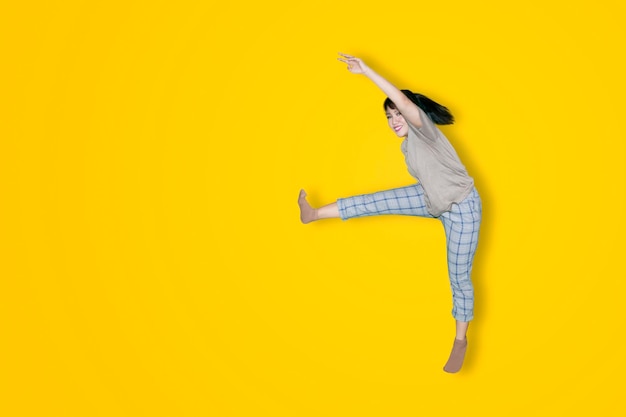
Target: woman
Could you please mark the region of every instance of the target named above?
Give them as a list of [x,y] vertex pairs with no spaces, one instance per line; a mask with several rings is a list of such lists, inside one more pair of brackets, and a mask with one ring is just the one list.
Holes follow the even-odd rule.
[[305,223],[328,218],[340,218],[344,220],[357,217],[390,214],[419,216],[439,219],[443,223],[447,242],[448,269],[453,298],[452,314],[455,319],[456,335],[450,356],[443,370],[454,374],[461,369],[465,355],[467,344],[466,336],[469,323],[473,318],[474,295],[471,277],[472,264],[477,245],[482,211],[480,198],[469,175],[449,141],[434,124],[453,124],[453,118],[448,109],[420,94],[415,94],[408,90],[400,90],[370,68],[361,59],[341,53],[339,61],[344,62],[351,73],[364,75],[387,95],[384,106],[389,126],[398,136],[404,138],[401,147],[410,174],[418,180],[417,184],[375,193],[339,199],[334,203],[314,209],[306,199],[306,193],[301,189],[298,201],[301,212],[301,221]]

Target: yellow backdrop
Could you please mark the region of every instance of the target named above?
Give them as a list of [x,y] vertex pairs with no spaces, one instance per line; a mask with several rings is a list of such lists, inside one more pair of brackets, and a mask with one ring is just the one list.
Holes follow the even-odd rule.
[[[626,67],[623,58],[625,6],[619,1],[436,2],[398,1],[232,2],[183,1],[55,1],[3,2],[0,11],[0,348],[0,416],[238,416],[255,417],[511,415],[623,415],[624,333],[624,268],[626,150],[623,123]],[[468,356],[462,373],[450,375],[441,371],[454,338],[442,226],[436,220],[388,217],[300,224],[296,201],[299,188],[306,188],[314,205],[328,203],[339,197],[412,183],[394,134],[388,129],[382,110],[383,95],[363,77],[351,74],[335,59],[338,51],[357,55],[399,86],[427,94],[452,109],[458,123],[444,128],[475,180],[484,204],[483,230],[475,264],[476,318],[470,327]]]

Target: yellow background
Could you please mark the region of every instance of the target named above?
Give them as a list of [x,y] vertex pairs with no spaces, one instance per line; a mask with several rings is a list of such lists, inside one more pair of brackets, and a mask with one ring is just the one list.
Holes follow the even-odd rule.
[[[626,68],[623,58],[625,5],[618,1],[437,2],[271,1],[264,2],[114,1],[1,2],[0,17],[0,416],[394,416],[623,415],[624,333],[625,136],[623,124]],[[468,356],[463,371],[453,376],[441,371],[454,338],[442,227],[436,220],[390,217],[299,224],[296,196],[305,187],[315,205],[342,197],[411,183],[395,136],[388,128],[382,112],[382,94],[363,77],[349,74],[335,58],[338,50],[359,56],[397,85],[424,93],[450,107],[458,123],[443,128],[475,179],[484,203],[484,223],[475,265],[476,319],[470,327]]]

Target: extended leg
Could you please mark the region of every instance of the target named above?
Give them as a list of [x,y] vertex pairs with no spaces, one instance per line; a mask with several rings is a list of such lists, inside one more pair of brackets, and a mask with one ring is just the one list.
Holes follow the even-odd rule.
[[426,217],[432,218],[433,216],[428,212],[423,187],[419,184],[402,187],[368,194],[359,195],[347,198],[339,198],[337,202],[340,217],[344,220],[352,218],[379,215],[404,215]]
[[423,188],[419,183],[410,186],[402,187],[379,192],[338,199],[336,202],[317,208],[312,207],[306,199],[307,193],[301,189],[298,200],[301,220],[305,224],[318,220],[330,218],[339,218],[346,220],[350,218],[379,215],[406,215],[426,217],[433,217],[427,210]]

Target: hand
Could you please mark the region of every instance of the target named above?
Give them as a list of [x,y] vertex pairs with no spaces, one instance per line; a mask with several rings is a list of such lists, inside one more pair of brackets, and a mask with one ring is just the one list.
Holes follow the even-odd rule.
[[347,54],[339,53],[340,57],[338,60],[348,65],[347,69],[354,74],[365,74],[370,68],[360,59]]

